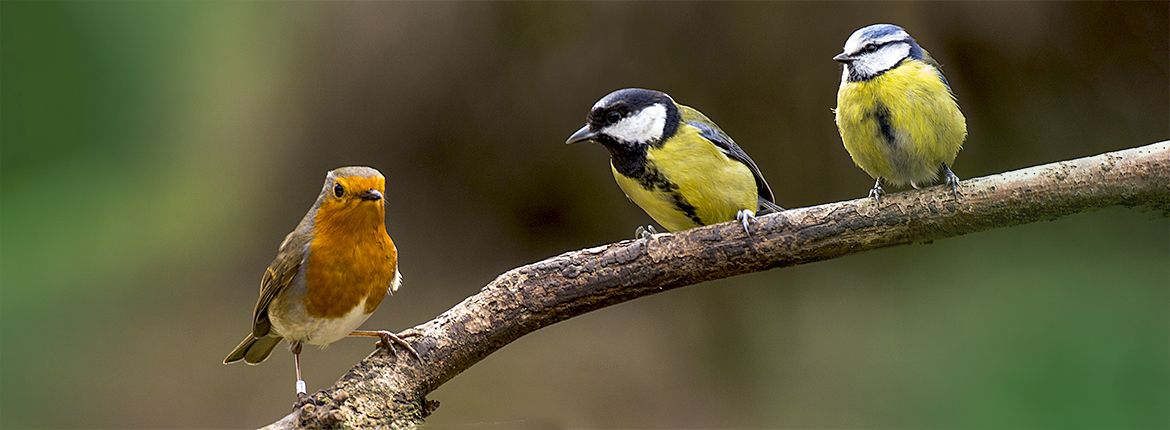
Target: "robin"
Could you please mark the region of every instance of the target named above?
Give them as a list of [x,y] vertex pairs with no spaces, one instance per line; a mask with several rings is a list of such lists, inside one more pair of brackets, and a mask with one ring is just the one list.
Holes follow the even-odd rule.
[[298,396],[307,395],[306,385],[301,376],[299,357],[303,343],[324,347],[346,336],[378,337],[381,345],[392,352],[392,342],[401,345],[421,361],[421,357],[409,343],[389,331],[356,330],[377,308],[388,293],[392,294],[400,286],[401,277],[397,267],[397,250],[385,227],[384,177],[378,170],[368,167],[341,167],[328,173],[319,197],[295,229],[280,244],[276,258],[268,267],[261,281],[260,295],[253,312],[252,332],[224,359],[224,365],[240,361],[253,365],[263,362],[283,339],[290,341],[296,372],[296,388]]

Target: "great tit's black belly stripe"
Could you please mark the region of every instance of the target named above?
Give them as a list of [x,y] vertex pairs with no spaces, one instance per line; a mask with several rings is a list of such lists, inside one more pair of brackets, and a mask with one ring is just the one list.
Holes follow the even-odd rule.
[[[697,208],[688,202],[684,196],[680,193],[678,185],[669,181],[654,165],[648,162],[643,159],[636,175],[628,175],[619,168],[619,173],[637,181],[644,189],[651,190],[657,189],[670,196],[673,205],[693,222],[697,225],[702,225],[704,224],[697,214]],[[615,169],[618,164],[615,158]]]
[[636,180],[644,189],[651,190],[657,189],[669,195],[675,208],[682,212],[697,225],[704,225],[702,221],[697,214],[697,208],[688,202],[684,196],[680,193],[678,185],[671,182],[653,164],[648,161],[646,148],[634,148],[624,147],[613,142],[607,142],[603,140],[603,145],[610,151],[612,164],[617,172],[626,177]]
[[885,105],[879,101],[875,103],[873,111],[867,115],[873,119],[879,128],[880,134],[887,145],[894,146],[896,142],[894,136],[890,109]]
[[677,209],[682,212],[692,221],[697,225],[703,225],[702,221],[697,214],[697,208],[689,203],[684,196],[680,193],[678,185],[669,181],[653,164],[646,163],[643,174],[637,178],[639,182],[644,188],[652,190],[656,188],[671,196],[672,202]]

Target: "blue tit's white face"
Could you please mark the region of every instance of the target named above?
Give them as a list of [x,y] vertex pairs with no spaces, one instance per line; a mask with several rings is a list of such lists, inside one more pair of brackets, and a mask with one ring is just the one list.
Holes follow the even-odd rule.
[[844,63],[843,81],[858,81],[867,80],[895,67],[906,58],[912,57],[915,51],[921,51],[912,37],[900,27],[890,24],[875,24],[855,31],[848,39],[843,48],[843,52],[833,59]]

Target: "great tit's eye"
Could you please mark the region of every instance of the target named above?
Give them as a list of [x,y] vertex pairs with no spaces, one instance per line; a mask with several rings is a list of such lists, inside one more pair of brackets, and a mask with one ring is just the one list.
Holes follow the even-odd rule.
[[621,119],[621,115],[619,112],[615,111],[611,111],[606,114],[606,118],[607,122],[611,124],[616,123]]
[[335,184],[335,186],[333,190],[335,195],[335,196],[339,198],[343,196],[345,191],[344,187],[340,184]]

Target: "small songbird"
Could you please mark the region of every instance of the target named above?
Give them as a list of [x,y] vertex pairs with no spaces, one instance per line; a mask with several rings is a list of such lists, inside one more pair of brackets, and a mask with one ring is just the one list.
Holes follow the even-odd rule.
[[901,27],[890,24],[875,24],[857,30],[846,41],[843,52],[832,58],[843,64],[842,78],[837,97],[836,120],[844,145],[856,165],[877,180],[869,195],[880,202],[883,181],[897,185],[909,184],[915,188],[935,182],[941,171],[956,196],[959,179],[950,169],[967,135],[965,118],[960,111],[953,93],[937,62]]
[[401,345],[421,361],[418,354],[410,344],[389,331],[356,330],[375,310],[387,295],[397,290],[402,280],[397,265],[397,250],[385,227],[385,179],[379,171],[368,167],[342,167],[329,172],[320,195],[296,228],[280,244],[276,258],[269,266],[261,280],[260,295],[253,312],[252,331],[223,361],[228,364],[242,360],[249,364],[260,364],[282,340],[290,341],[296,372],[296,388],[298,396],[306,394],[306,385],[301,377],[299,356],[303,344],[326,346],[346,336],[378,337],[382,346],[392,351],[391,341]]
[[772,191],[753,160],[725,133],[712,121],[696,109],[677,103],[666,93],[647,89],[629,88],[615,91],[607,95],[594,105],[587,117],[586,124],[568,138],[568,144],[586,141],[598,142],[610,152],[612,172],[618,185],[628,197],[667,230],[676,231],[738,219],[747,233],[749,220],[758,214],[780,211]]

